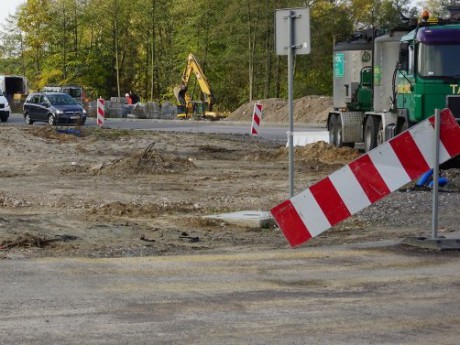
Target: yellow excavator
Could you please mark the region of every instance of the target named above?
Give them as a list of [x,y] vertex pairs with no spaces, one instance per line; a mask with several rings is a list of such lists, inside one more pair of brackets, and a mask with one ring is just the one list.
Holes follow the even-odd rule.
[[[214,98],[208,81],[205,76],[201,67],[196,58],[192,53],[188,57],[186,66],[182,75],[181,85],[174,88],[174,94],[179,103],[177,117],[185,119],[190,118],[195,115],[206,118],[217,119],[224,116],[219,115],[215,112],[213,112]],[[204,97],[204,102],[200,101],[193,101],[188,91],[188,84],[192,73],[194,74]]]

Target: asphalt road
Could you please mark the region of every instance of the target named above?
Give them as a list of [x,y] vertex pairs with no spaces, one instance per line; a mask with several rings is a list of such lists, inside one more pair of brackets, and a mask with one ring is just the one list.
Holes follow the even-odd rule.
[[[121,118],[107,118],[105,122],[104,126],[108,128],[121,129],[126,129],[149,130],[179,132],[204,133],[239,134],[250,134],[250,124],[246,122],[216,121],[202,120],[204,121],[186,120],[164,120]],[[274,140],[287,141],[288,124],[266,124],[262,123],[259,129],[259,137]],[[13,113],[10,117],[7,123],[1,125],[6,125],[25,126],[22,113]],[[294,131],[299,132],[326,131],[326,128],[302,124],[295,126]],[[96,127],[96,118],[88,118],[85,126]],[[46,125],[46,123],[37,123],[33,125]]]
[[460,276],[458,252],[437,253],[416,251],[394,245],[387,248],[364,247],[358,248],[319,248],[288,249],[265,252],[215,254],[167,257],[149,257],[114,259],[66,259],[2,260],[0,267],[0,294],[1,298],[0,343],[5,344],[198,344],[202,345],[239,344],[458,344],[460,333]]

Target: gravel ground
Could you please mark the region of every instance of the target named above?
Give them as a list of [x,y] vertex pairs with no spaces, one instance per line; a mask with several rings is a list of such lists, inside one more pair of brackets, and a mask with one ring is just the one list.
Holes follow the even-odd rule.
[[[278,228],[249,228],[202,218],[208,215],[246,210],[258,210],[267,211],[288,197],[288,151],[284,145],[248,136],[142,132],[92,129],[85,128],[80,137],[59,133],[47,126],[33,128],[0,127],[0,139],[5,149],[0,154],[3,165],[0,169],[3,179],[0,189],[0,256],[11,259],[41,256],[106,257],[191,254],[204,252],[243,251],[287,248],[288,244]],[[305,246],[319,246],[389,239],[396,240],[412,236],[429,236],[431,232],[431,191],[423,189],[415,189],[412,183],[308,242]],[[296,191],[299,192],[359,156],[360,152],[347,148],[337,149],[323,142],[296,149]],[[450,170],[447,174],[449,182],[439,196],[440,213],[439,234],[447,234],[458,230],[459,186],[459,170]]]

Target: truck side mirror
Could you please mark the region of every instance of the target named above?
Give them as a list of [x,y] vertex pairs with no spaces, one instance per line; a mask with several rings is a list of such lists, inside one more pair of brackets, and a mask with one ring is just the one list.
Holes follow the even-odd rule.
[[399,70],[403,70],[407,71],[408,70],[409,58],[409,44],[406,42],[402,42],[400,45],[399,57],[399,61],[397,65]]

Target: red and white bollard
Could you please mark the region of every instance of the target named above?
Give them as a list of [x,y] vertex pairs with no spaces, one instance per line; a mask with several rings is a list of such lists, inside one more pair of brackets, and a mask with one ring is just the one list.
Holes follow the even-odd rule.
[[104,125],[105,109],[105,103],[104,99],[100,98],[98,99],[97,100],[97,124],[100,128],[101,127]]
[[254,105],[254,109],[253,114],[251,129],[251,135],[258,135],[258,131],[260,124],[262,116],[263,105],[259,103],[258,103]]

